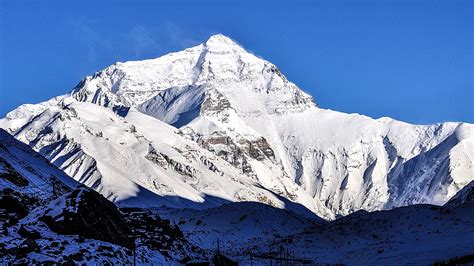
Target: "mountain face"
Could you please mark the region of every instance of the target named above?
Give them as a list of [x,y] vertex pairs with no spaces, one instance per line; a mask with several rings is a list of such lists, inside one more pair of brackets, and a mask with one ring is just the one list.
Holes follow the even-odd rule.
[[35,202],[35,204],[41,204],[55,198],[64,193],[70,192],[80,184],[57,168],[42,156],[23,143],[17,140],[0,128],[0,190],[4,192],[10,190],[9,194],[20,193],[24,194],[26,198],[31,198],[31,202]]
[[217,241],[220,241],[220,251],[226,260],[230,259],[240,264],[267,265],[275,261],[288,259],[308,263],[351,264],[360,265],[385,263],[389,265],[402,262],[410,264],[456,264],[473,262],[474,231],[472,195],[472,183],[461,190],[443,207],[432,205],[414,205],[369,213],[361,210],[339,219],[328,222],[308,213],[306,217],[291,211],[255,202],[232,202],[203,210],[163,208],[123,208],[119,210],[115,205],[91,189],[81,186],[29,147],[0,129],[0,256],[3,263],[24,264],[53,263],[79,264],[83,263],[108,264],[128,263],[178,265],[191,261],[208,261],[215,257]]
[[356,114],[346,114],[318,107],[310,96],[286,79],[276,66],[249,53],[224,35],[214,35],[203,44],[155,59],[115,64],[84,79],[69,93],[35,105],[22,105],[0,120],[0,126],[37,151],[76,180],[94,189],[121,206],[157,206],[207,208],[237,201],[255,201],[300,212],[306,208],[322,217],[330,219],[362,209],[370,211],[418,203],[443,204],[458,191],[474,179],[474,125],[464,123],[447,123],[431,125],[413,125],[387,118],[375,119]]
[[146,210],[137,209],[129,212],[120,212],[117,206],[93,190],[80,184],[53,165],[45,158],[25,144],[17,140],[0,128],[0,257],[3,264],[22,264],[26,265],[42,263],[65,264],[87,263],[110,264],[126,263],[131,264],[135,262],[149,264],[150,262],[169,265],[179,265],[178,261],[185,259],[201,258],[205,255],[201,249],[188,243],[179,228],[160,218],[147,215]]

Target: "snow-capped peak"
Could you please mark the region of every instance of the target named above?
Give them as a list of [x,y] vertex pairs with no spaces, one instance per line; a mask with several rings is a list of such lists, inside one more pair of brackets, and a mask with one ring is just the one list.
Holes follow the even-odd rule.
[[207,41],[202,44],[207,47],[205,48],[212,49],[218,48],[221,49],[233,49],[243,51],[244,49],[232,39],[222,34],[216,34],[211,36],[210,36]]
[[[223,96],[237,112],[254,113],[262,110],[266,113],[278,113],[304,110],[314,105],[312,98],[286,79],[276,66],[248,52],[238,44],[229,38],[221,34],[216,34],[200,45],[178,52],[165,55],[156,59],[118,63],[107,68],[86,79],[74,90],[73,95],[78,101],[91,102],[110,107],[118,106],[128,106],[143,110],[143,105],[149,106],[156,106],[155,102],[168,101],[162,97],[169,98],[173,105],[179,104],[193,106],[197,106],[201,104],[209,90],[217,90],[219,94]],[[172,95],[179,96],[185,91],[192,94],[192,99],[175,101]],[[160,119],[163,118],[163,114],[151,113],[147,113]],[[193,99],[200,102],[188,102]]]
[[229,37],[223,34],[220,33],[216,33],[218,34],[211,35],[206,42],[207,44],[212,43],[219,43],[232,45],[236,45],[236,42],[234,41]]
[[[232,201],[254,199],[271,204],[278,201],[266,195],[262,196],[256,186],[301,204],[323,217],[332,218],[361,209],[373,210],[415,203],[444,203],[462,187],[474,179],[473,164],[474,126],[469,124],[449,123],[426,126],[417,126],[387,118],[376,120],[357,114],[346,114],[317,107],[311,97],[286,78],[275,65],[248,52],[238,44],[222,34],[216,34],[200,45],[153,59],[115,64],[83,80],[70,94],[37,106],[23,106],[0,122],[0,127],[6,128],[17,137],[41,151],[78,180],[85,180],[84,175],[90,174],[90,183],[110,198],[119,199],[131,196],[118,188],[116,184],[137,184],[160,195],[174,194],[196,202],[204,192]],[[222,188],[211,185],[217,180],[226,180],[221,176],[244,183],[244,187],[230,183]],[[74,151],[75,165],[63,160],[58,154],[68,149]],[[144,155],[169,167],[177,168],[175,172],[152,164],[145,166]],[[173,183],[185,166],[190,167],[188,176],[177,184]],[[150,142],[155,146],[172,147],[169,153],[158,149],[155,153],[148,151]],[[113,153],[109,153],[97,148],[99,141]],[[201,155],[193,160],[187,149]],[[78,124],[83,131],[77,131]]]

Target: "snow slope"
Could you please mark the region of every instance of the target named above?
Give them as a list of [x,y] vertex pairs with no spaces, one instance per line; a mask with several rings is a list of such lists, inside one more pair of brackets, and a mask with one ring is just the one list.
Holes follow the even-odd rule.
[[8,189],[21,192],[40,201],[44,201],[52,199],[65,192],[70,191],[80,184],[53,165],[42,156],[31,149],[30,147],[19,141],[2,129],[0,129],[0,190]]
[[[179,265],[178,259],[188,256],[196,258],[209,259],[214,253],[219,238],[221,253],[244,265],[268,265],[271,260],[287,258],[319,264],[347,264],[356,265],[379,264],[395,265],[404,264],[432,264],[436,262],[453,263],[472,263],[474,259],[474,206],[472,202],[473,182],[461,189],[444,207],[423,204],[408,206],[370,213],[361,210],[331,222],[326,222],[302,209],[301,205],[280,199],[288,208],[297,210],[305,215],[255,202],[232,202],[202,210],[177,208],[143,209],[126,209],[123,213],[128,225],[144,235],[138,239],[137,258],[138,263],[153,263]],[[133,263],[133,253],[127,248],[102,241],[82,238],[75,234],[66,235],[53,232],[46,224],[44,216],[50,216],[60,223],[65,211],[76,213],[85,194],[92,191],[83,187],[67,193],[78,184],[29,147],[15,139],[4,131],[0,130],[0,161],[1,201],[7,195],[21,200],[30,197],[37,198],[31,211],[12,224],[11,215],[4,216],[1,211],[0,254],[6,262],[60,262],[117,263],[122,261]],[[98,118],[119,118],[128,127],[129,122],[106,109],[92,104],[86,104],[86,110],[98,114]],[[163,134],[163,141],[171,142],[176,138],[181,142],[180,135],[169,135]],[[74,110],[79,118],[84,110],[74,109],[76,103],[71,103],[66,110]],[[115,121],[112,128],[102,127],[103,133],[120,128]],[[82,207],[97,208],[92,202],[86,202]],[[0,209],[6,208],[14,214],[15,210],[2,204]],[[162,237],[156,247],[153,240],[158,237]],[[122,131],[120,135],[127,139],[127,131]],[[162,247],[163,239],[167,239],[170,243]],[[166,150],[165,146],[160,146],[155,149]],[[168,220],[180,228],[170,226]],[[112,208],[116,207],[103,199]],[[163,131],[169,126],[163,124]],[[136,111],[138,118],[143,115]],[[6,190],[16,190],[14,194]],[[87,129],[92,133],[93,127]],[[197,145],[190,141],[190,145]]]
[[304,231],[304,229],[312,226],[324,224],[326,221],[314,215],[310,216],[304,216],[291,211],[279,209],[265,204],[253,202],[236,202],[225,204],[221,206],[204,210],[182,209],[160,209],[155,211],[159,216],[169,220],[178,226],[184,233],[187,239],[196,245],[206,250],[214,251],[217,247],[217,238],[220,242],[220,248],[236,255],[257,243],[265,243],[283,237],[300,233]]
[[[265,208],[253,203],[234,203],[199,212],[195,210],[162,211],[160,215],[170,219],[180,226],[188,239],[208,250],[216,251],[218,238],[220,241],[220,249],[223,254],[230,257],[241,265],[269,265],[276,262],[285,263],[287,259],[298,264],[303,261],[312,265],[328,264],[361,265],[398,265],[402,264],[429,265],[437,263],[444,263],[452,265],[471,265],[474,261],[474,205],[467,200],[453,206],[441,206],[422,204],[400,207],[389,210],[370,212],[361,210],[336,220],[328,222],[320,222],[269,207]],[[466,191],[460,191],[450,202],[464,197]]]
[[283,208],[288,200],[275,194],[264,188],[252,178],[242,174],[228,163],[191,141],[185,139],[174,132],[174,128],[151,117],[131,109],[125,118],[116,115],[112,110],[90,103],[81,103],[69,98],[70,102],[62,101],[60,105],[51,107],[37,116],[29,123],[16,132],[15,137],[29,144],[78,181],[98,191],[109,199],[123,206],[136,207],[157,206],[205,208],[236,200],[260,201]]
[[37,150],[75,179],[92,187],[113,201],[131,205],[150,205],[184,206],[198,208],[214,206],[230,201],[257,201],[284,208],[286,199],[303,205],[320,216],[330,219],[362,209],[376,210],[417,203],[443,204],[460,189],[474,179],[474,126],[466,123],[447,123],[431,125],[413,125],[387,118],[374,119],[356,114],[347,114],[319,108],[309,96],[286,78],[276,66],[248,52],[228,37],[218,34],[211,37],[203,44],[154,59],[115,64],[82,80],[72,92],[38,105],[22,105],[0,121],[0,126]]
[[[284,238],[261,242],[235,253],[234,249],[224,250],[225,254],[234,254],[235,258],[245,264],[249,264],[249,251],[253,257],[253,265],[269,265],[270,258],[286,257],[310,261],[314,264],[382,265],[398,265],[402,264],[429,265],[439,262],[447,262],[451,260],[464,258],[466,265],[471,265],[474,260],[474,211],[472,207],[450,209],[433,205],[427,205],[421,204],[401,207],[386,211],[367,212],[359,211],[324,225],[306,227],[304,232],[288,236]],[[269,247],[274,247],[271,254]],[[280,252],[275,250],[285,250]]]

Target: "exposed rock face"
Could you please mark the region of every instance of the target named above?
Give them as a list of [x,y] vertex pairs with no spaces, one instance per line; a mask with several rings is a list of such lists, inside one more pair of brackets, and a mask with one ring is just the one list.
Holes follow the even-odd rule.
[[261,137],[254,139],[247,139],[241,136],[236,137],[235,140],[224,132],[215,132],[209,135],[204,136],[195,132],[190,128],[185,128],[177,132],[182,136],[198,143],[202,147],[212,152],[229,163],[233,166],[240,170],[246,175],[254,177],[256,176],[248,160],[253,159],[260,161],[268,160],[272,163],[275,163],[275,155],[265,138]]
[[273,160],[275,159],[275,155],[265,138],[261,137],[260,137],[255,140],[249,140],[244,138],[238,139],[238,143],[240,144],[243,149],[244,153],[249,155],[250,157],[259,161],[265,160],[266,159]]
[[191,166],[182,164],[171,158],[167,155],[165,154],[161,154],[169,165],[179,174],[192,178],[196,177],[197,170],[193,169]]
[[9,227],[15,224],[22,218],[26,216],[33,207],[37,204],[38,200],[25,194],[7,188],[0,191],[0,219],[1,231],[6,232]]
[[122,246],[130,248],[134,248],[134,238],[132,232],[126,223],[115,205],[96,192],[92,190],[82,187],[71,192],[64,200],[65,207],[60,211],[51,210],[42,217],[40,219],[46,223],[50,228],[54,232],[67,235],[76,234],[86,238],[96,239],[116,244]]
[[228,136],[222,133],[216,132],[210,136],[202,137],[196,140],[201,146],[214,153],[218,156],[226,161],[238,169],[239,169],[245,174],[251,176],[255,175],[251,167],[246,158],[244,151]]
[[150,146],[149,150],[146,156],[144,157],[147,159],[158,165],[159,165],[164,168],[167,169],[168,165],[168,161],[167,160],[162,154],[158,152],[151,146]]
[[201,107],[201,111],[200,111],[202,115],[211,116],[220,116],[220,121],[224,122],[228,122],[227,118],[229,117],[229,110],[233,109],[230,103],[219,91],[215,90],[209,90],[206,98]]

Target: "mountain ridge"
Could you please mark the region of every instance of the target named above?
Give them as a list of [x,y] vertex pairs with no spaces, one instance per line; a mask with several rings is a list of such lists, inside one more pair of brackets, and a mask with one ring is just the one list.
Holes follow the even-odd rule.
[[[117,198],[117,189],[111,190],[101,182],[114,176],[123,176],[122,180],[130,180],[132,174],[122,169],[118,160],[110,154],[90,155],[96,137],[85,137],[64,129],[72,126],[65,116],[83,127],[86,135],[88,130],[99,135],[103,126],[94,122],[93,113],[79,118],[66,108],[85,111],[89,108],[110,119],[123,122],[106,128],[118,128],[133,135],[145,148],[145,142],[154,147],[156,155],[141,148],[135,151],[135,140],[125,140],[107,144],[112,150],[122,150],[133,157],[133,168],[140,169],[147,157],[173,166],[173,173],[168,171],[166,179],[158,178],[158,188],[165,184],[165,190],[152,187],[155,171],[147,172],[148,176],[133,181],[159,195],[170,193],[168,182],[178,176],[190,176],[198,183],[206,183],[205,189],[191,184],[193,196],[186,196],[196,201],[214,183],[198,173],[208,171],[248,184],[244,190],[233,188],[213,188],[211,195],[220,189],[227,192],[223,199],[234,201],[253,200],[284,207],[277,195],[303,205],[320,216],[330,219],[361,209],[375,210],[417,203],[444,203],[474,177],[473,159],[474,126],[466,123],[443,123],[432,125],[414,125],[387,118],[374,119],[356,114],[349,114],[318,108],[312,97],[287,80],[274,64],[253,55],[225,35],[215,35],[203,44],[154,59],[117,63],[84,79],[70,93],[38,105],[20,107],[0,121],[0,127],[5,128],[19,139],[39,150],[45,145],[59,144],[58,136],[80,148],[84,154],[78,162],[90,161],[89,164],[66,165],[43,150],[44,155],[79,180],[86,174],[80,167],[91,169],[96,160],[98,172],[108,172],[109,178],[94,178],[103,189],[109,199]],[[165,132],[171,142],[166,144],[167,156],[158,156],[164,150],[162,140],[152,132]],[[206,155],[205,162],[185,154],[195,152]],[[176,143],[191,147],[174,152]],[[207,170],[196,170],[205,163]],[[268,192],[257,192],[259,185]],[[153,130],[148,124],[161,125]],[[108,139],[120,137],[114,133]],[[188,193],[183,191],[176,194],[182,196]],[[134,130],[128,127],[127,123],[133,124]],[[52,113],[46,109],[56,108]],[[182,185],[173,184],[173,189]],[[89,106],[88,102],[100,107]],[[114,118],[113,113],[122,118]]]
[[[152,263],[178,265],[191,261],[208,261],[215,257],[216,242],[220,241],[219,252],[239,264],[268,265],[283,258],[306,263],[372,264],[383,262],[391,265],[400,262],[426,264],[472,263],[474,257],[472,253],[474,228],[473,223],[473,182],[463,188],[444,206],[421,204],[374,212],[358,211],[334,221],[325,221],[310,213],[306,216],[287,210],[273,207],[263,203],[249,202],[226,202],[219,206],[199,210],[187,208],[122,208],[118,210],[116,206],[92,190],[76,183],[32,149],[0,129],[0,201],[5,204],[0,204],[0,254],[6,263],[136,263]],[[43,181],[40,191],[31,188]],[[51,176],[60,176],[56,182]],[[35,184],[25,184],[23,179]],[[8,178],[14,174],[16,179]]]

